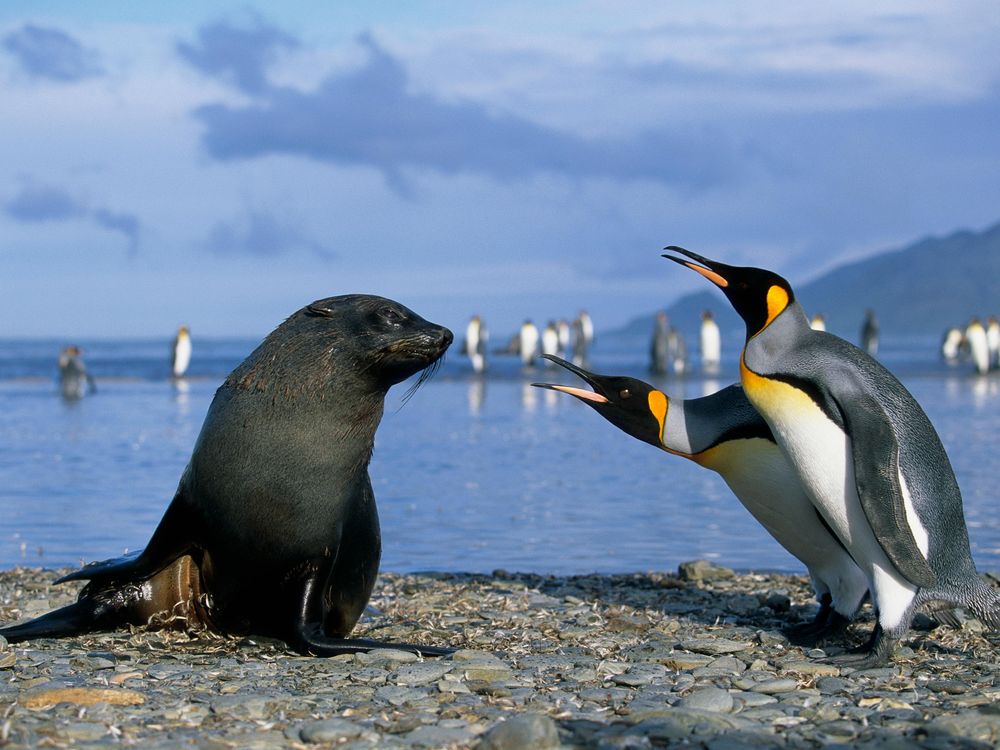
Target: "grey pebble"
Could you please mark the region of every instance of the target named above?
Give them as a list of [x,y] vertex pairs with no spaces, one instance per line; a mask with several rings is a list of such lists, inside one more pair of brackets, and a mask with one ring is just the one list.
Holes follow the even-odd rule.
[[364,728],[346,719],[336,718],[329,718],[308,723],[302,726],[298,731],[300,739],[307,743],[331,743],[358,737],[363,733]]
[[948,679],[930,680],[926,685],[927,689],[936,692],[941,692],[952,695],[957,695],[967,693],[970,689],[968,685],[957,680]]
[[708,687],[693,690],[683,697],[679,704],[682,708],[724,713],[732,711],[734,704],[733,696],[726,690],[716,687]]
[[478,750],[548,750],[560,747],[558,730],[554,721],[547,716],[534,713],[526,713],[513,716],[494,725],[484,734],[478,745]]
[[791,692],[797,690],[798,684],[795,680],[782,678],[774,679],[756,683],[753,687],[754,691],[768,695]]
[[437,748],[468,744],[475,738],[475,734],[467,727],[456,727],[437,725],[424,726],[417,728],[405,735],[405,740],[411,745],[417,747]]
[[425,685],[436,682],[455,668],[452,663],[445,661],[436,661],[411,664],[400,667],[396,673],[387,678],[399,685],[410,686],[416,686]]
[[745,651],[751,648],[752,644],[748,642],[737,641],[724,638],[695,638],[681,641],[681,647],[688,651],[709,655],[718,655],[727,654]]

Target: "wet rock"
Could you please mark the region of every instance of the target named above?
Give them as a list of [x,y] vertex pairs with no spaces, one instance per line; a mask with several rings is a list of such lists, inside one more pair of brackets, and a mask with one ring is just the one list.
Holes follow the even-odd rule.
[[455,727],[435,725],[433,726],[422,726],[415,729],[405,736],[406,741],[413,747],[424,748],[434,748],[449,747],[457,745],[467,745],[475,738],[475,734],[467,727]]
[[337,743],[362,736],[364,728],[346,719],[331,718],[311,722],[304,725],[298,731],[299,736],[304,743]]
[[748,650],[752,647],[752,643],[722,638],[696,638],[681,641],[681,647],[688,651],[710,655],[718,655],[736,653]]
[[478,750],[548,750],[561,747],[556,723],[549,717],[533,713],[514,715],[494,725],[484,734],[477,746]]
[[732,579],[735,575],[734,571],[706,560],[697,560],[681,563],[678,568],[678,576],[681,580],[688,581],[708,581],[715,580]]
[[410,664],[399,668],[397,672],[389,677],[396,685],[413,686],[427,685],[435,682],[454,669],[454,665],[446,661],[439,661]]
[[734,702],[731,694],[726,690],[716,687],[708,687],[691,691],[678,704],[681,708],[692,709],[717,713],[729,713],[733,708]]

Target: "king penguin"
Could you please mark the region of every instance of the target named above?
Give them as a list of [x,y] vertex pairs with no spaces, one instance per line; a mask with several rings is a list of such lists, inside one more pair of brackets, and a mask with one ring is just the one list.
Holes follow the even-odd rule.
[[958,484],[943,445],[925,413],[901,383],[872,357],[844,340],[824,332],[813,331],[788,282],[773,272],[757,268],[728,266],[673,246],[665,248],[687,257],[664,256],[701,274],[720,288],[746,323],[746,340],[740,359],[741,382],[747,397],[766,421],[801,479],[808,496],[868,578],[877,621],[868,645],[834,660],[865,668],[889,662],[899,640],[908,630],[917,607],[931,601],[967,607],[988,626],[1000,627],[1000,595],[980,579],[973,563]]
[[192,349],[188,326],[181,325],[174,340],[172,352],[172,375],[175,379],[183,377],[189,365],[191,357]]
[[801,643],[813,643],[842,630],[855,615],[868,592],[868,580],[809,500],[793,467],[777,445],[768,426],[736,384],[704,397],[690,400],[672,399],[646,382],[630,377],[597,375],[557,357],[547,357],[582,378],[594,390],[544,383],[532,385],[571,394],[588,405],[623,432],[672,454],[681,456],[719,474],[744,506],[783,548],[806,565],[821,609],[812,623],[788,630],[789,636]]

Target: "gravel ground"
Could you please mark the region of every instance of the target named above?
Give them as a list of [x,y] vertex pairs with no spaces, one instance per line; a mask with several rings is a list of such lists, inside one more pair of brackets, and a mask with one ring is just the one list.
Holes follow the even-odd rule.
[[[371,637],[451,645],[462,650],[447,658],[427,659],[392,651],[327,658],[299,657],[273,641],[164,633],[126,632],[0,646],[0,747],[14,747],[271,748],[619,748],[684,747],[730,750],[741,748],[992,748],[1000,744],[1000,671],[995,648],[974,619],[955,631],[921,616],[892,667],[860,671],[825,664],[819,659],[864,640],[872,625],[867,616],[849,631],[847,641],[820,651],[791,646],[779,627],[810,618],[814,611],[805,577],[770,574],[738,574],[706,563],[685,564],[677,574],[552,577],[524,574],[382,574],[370,613],[355,631]],[[49,586],[57,572],[19,569],[0,572],[0,623],[38,614],[75,598],[75,585]]]

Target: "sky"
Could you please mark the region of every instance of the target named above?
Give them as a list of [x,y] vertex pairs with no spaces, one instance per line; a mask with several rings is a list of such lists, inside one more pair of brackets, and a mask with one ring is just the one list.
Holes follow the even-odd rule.
[[527,317],[539,323],[589,310],[600,332],[663,306],[705,283],[659,257],[665,245],[678,244],[724,262],[769,267],[796,283],[844,262],[964,228],[980,229],[1000,221],[1000,17],[992,0],[802,3],[789,0],[350,3],[80,2],[4,0],[0,16],[0,337],[169,337],[183,323],[197,336],[262,336],[290,313],[317,298],[359,292],[386,295],[459,332],[474,312],[496,333],[511,332]]

